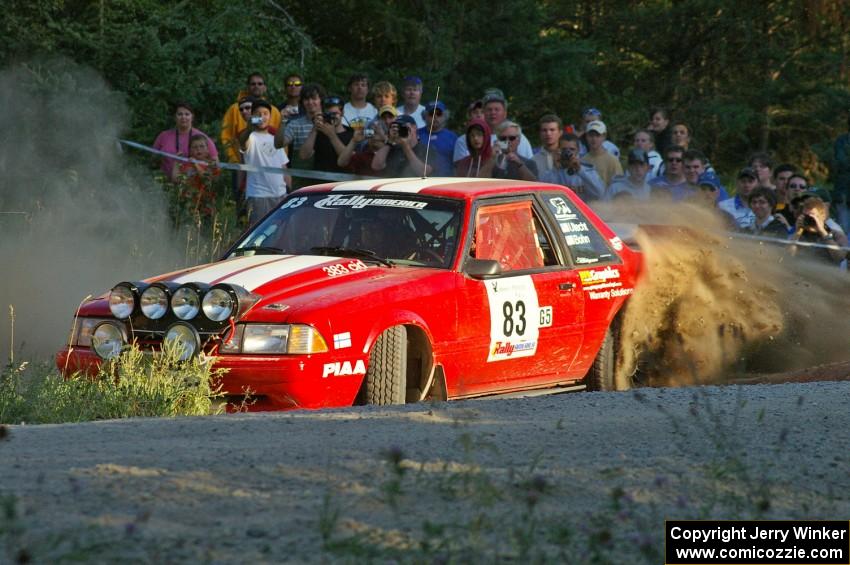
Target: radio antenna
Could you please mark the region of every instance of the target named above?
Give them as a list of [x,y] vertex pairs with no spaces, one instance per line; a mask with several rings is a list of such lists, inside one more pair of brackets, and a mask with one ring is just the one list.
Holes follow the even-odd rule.
[[428,140],[426,145],[426,149],[425,164],[423,171],[423,179],[427,179],[427,170],[429,155],[432,134],[433,130],[434,122],[436,118],[436,105],[439,100],[440,86],[437,86],[436,97],[435,95],[434,106],[435,106],[431,119],[430,124],[428,124]]

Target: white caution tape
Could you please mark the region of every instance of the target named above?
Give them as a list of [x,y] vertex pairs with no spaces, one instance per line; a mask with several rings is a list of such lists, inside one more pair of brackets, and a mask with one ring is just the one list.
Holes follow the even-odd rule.
[[[289,168],[259,167],[250,165],[231,163],[218,163],[217,166],[222,169],[237,170],[249,172],[263,172],[332,181],[342,181],[368,179],[373,179],[377,177],[362,176],[342,173],[336,173],[321,171]],[[169,153],[135,142],[121,139],[119,142],[130,147],[183,162],[202,164],[210,164],[205,161],[200,161],[182,156]]]

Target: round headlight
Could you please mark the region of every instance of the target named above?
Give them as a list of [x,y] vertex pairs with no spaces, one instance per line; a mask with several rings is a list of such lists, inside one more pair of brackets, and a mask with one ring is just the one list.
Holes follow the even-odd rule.
[[198,352],[200,348],[200,337],[197,331],[192,327],[187,324],[178,323],[171,326],[166,332],[164,340],[175,345],[177,350],[178,358],[181,361],[186,361]]
[[198,313],[200,309],[200,301],[196,289],[184,286],[177,289],[171,299],[171,306],[174,313],[180,320],[188,320],[194,318]]
[[142,294],[140,298],[140,306],[143,314],[148,318],[154,320],[162,318],[167,313],[168,301],[167,295],[164,289],[158,286],[149,286]]
[[122,284],[114,287],[109,294],[109,307],[112,314],[119,319],[126,319],[130,317],[135,307],[135,297],[132,289],[128,286]]
[[92,347],[97,355],[102,359],[107,360],[117,357],[120,353],[125,343],[123,331],[116,324],[109,322],[105,322],[100,324],[95,328],[91,338]]
[[223,321],[230,317],[234,310],[235,302],[231,294],[224,289],[220,288],[213,288],[206,293],[202,302],[202,306],[204,313],[210,320],[218,322]]

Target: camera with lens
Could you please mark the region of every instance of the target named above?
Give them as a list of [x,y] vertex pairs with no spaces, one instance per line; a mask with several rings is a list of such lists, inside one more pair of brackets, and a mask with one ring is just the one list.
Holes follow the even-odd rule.
[[812,216],[808,215],[805,215],[803,221],[803,227],[809,229],[807,228],[815,229],[817,228],[817,224],[815,220]]
[[408,123],[397,120],[392,123],[397,127],[398,137],[405,138],[409,136]]
[[333,124],[335,123],[337,119],[337,115],[336,114],[324,112],[322,115],[324,122],[329,124]]
[[560,150],[560,161],[562,167],[566,168],[568,174],[573,175],[577,173],[577,169],[570,166],[575,154],[574,150],[567,148],[565,148]]
[[498,149],[503,152],[506,152],[508,149],[509,143],[506,141],[497,140],[495,144],[497,148]]
[[251,124],[254,125],[260,125],[264,122],[263,121],[262,117],[256,116],[252,116],[251,119]]
[[365,138],[370,138],[374,136],[375,132],[375,130],[371,128],[364,128],[363,130],[363,134]]

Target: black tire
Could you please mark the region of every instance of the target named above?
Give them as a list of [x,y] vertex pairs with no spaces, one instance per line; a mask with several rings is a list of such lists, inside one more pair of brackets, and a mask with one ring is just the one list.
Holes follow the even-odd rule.
[[616,332],[609,326],[597,355],[587,375],[587,386],[588,390],[597,391],[611,391],[615,390],[615,381],[616,343]]
[[404,404],[406,399],[407,340],[406,328],[402,326],[394,326],[383,332],[376,341],[371,352],[369,365],[366,375],[365,399],[367,404],[383,405]]

